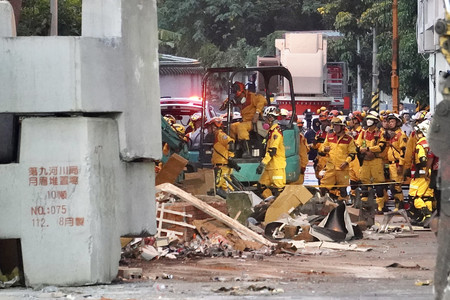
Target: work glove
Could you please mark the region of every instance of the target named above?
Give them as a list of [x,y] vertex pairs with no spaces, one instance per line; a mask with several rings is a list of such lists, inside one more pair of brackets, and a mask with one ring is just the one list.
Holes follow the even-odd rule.
[[262,174],[263,171],[265,167],[265,164],[261,162],[257,168],[256,170],[256,174]]

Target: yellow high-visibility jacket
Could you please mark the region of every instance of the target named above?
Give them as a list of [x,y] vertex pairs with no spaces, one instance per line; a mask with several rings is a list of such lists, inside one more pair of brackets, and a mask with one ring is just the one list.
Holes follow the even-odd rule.
[[407,169],[411,169],[412,165],[414,161],[416,145],[418,140],[415,131],[413,131],[410,135],[407,142],[406,147],[404,159],[404,168]]
[[353,138],[349,135],[345,134],[340,137],[339,138],[335,132],[328,134],[326,139],[319,150],[320,152],[325,153],[324,150],[326,147],[330,147],[330,151],[328,153],[328,161],[334,165],[336,169],[339,169],[340,165],[345,162],[349,163],[356,158],[356,146]]
[[266,148],[266,152],[265,156],[262,161],[266,166],[265,169],[269,170],[272,169],[280,169],[286,167],[286,163],[285,150],[281,128],[279,127],[278,123],[273,123],[268,132],[268,139]]
[[358,139],[356,142],[357,146],[361,148],[368,148],[369,151],[373,153],[377,153],[376,157],[382,157],[378,155],[385,150],[386,146],[386,141],[385,137],[379,129],[375,127],[371,130],[370,128],[364,130],[359,134]]
[[395,131],[394,135],[388,142],[387,158],[390,164],[394,163],[398,163],[401,166],[405,165],[404,164],[404,160],[407,141],[408,139],[405,133],[399,128]]
[[229,151],[229,144],[230,142],[234,142],[234,140],[221,130],[218,130],[215,136],[215,142],[214,142],[212,158],[211,160],[212,164],[227,164],[228,162],[228,158],[230,157],[234,157],[234,153]]
[[307,141],[304,135],[302,134],[300,134],[299,151],[300,160],[300,164],[301,168],[306,168],[307,165],[309,160],[308,161],[308,156],[309,148],[307,144]]
[[245,102],[241,111],[241,114],[243,122],[247,121],[251,121],[256,112],[260,113],[261,114],[264,108],[264,107],[267,103],[267,101],[265,97],[261,95],[246,91],[245,94],[246,102]]

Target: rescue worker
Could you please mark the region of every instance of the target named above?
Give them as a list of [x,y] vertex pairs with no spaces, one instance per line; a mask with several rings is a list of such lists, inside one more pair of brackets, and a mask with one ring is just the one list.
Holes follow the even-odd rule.
[[[249,140],[250,142],[250,137],[249,132],[253,130],[266,104],[266,99],[262,95],[247,91],[244,84],[236,81],[231,87],[232,103],[241,109],[242,122],[237,122],[230,125],[230,135],[234,140],[238,139],[243,149],[243,153],[242,157],[245,158],[251,157]],[[228,102],[227,98],[222,105],[220,110],[224,110]]]
[[398,114],[392,113],[387,116],[389,124],[389,130],[385,132],[387,143],[387,159],[389,163],[389,172],[390,180],[394,182],[391,186],[391,191],[395,201],[395,211],[399,209],[403,204],[404,198],[402,190],[403,176],[403,170],[405,153],[407,141],[407,136],[401,129],[402,121]]
[[[415,154],[416,146],[418,139],[416,135],[415,130],[413,130],[409,136],[408,141],[406,147],[404,165],[404,179],[407,180],[412,177],[411,171],[412,173],[412,171]],[[415,114],[413,118],[414,123],[415,127],[425,120],[425,116],[427,115],[427,111],[420,111]]]
[[[356,190],[361,181],[360,180],[360,167],[361,163],[359,159],[354,159],[350,164],[349,175],[350,173],[350,178],[351,194],[349,204],[353,203],[356,198]],[[353,138],[356,143],[360,134],[363,129],[361,125],[363,121],[363,117],[360,111],[353,111],[350,118],[349,123],[350,134]]]
[[415,210],[411,210],[413,214],[414,223],[421,226],[429,227],[428,221],[431,217],[431,214],[433,210],[434,191],[430,186],[431,165],[427,161],[435,159],[430,151],[426,137],[429,127],[429,121],[425,121],[414,127],[415,129],[418,140],[416,144],[414,166],[415,172],[410,184],[409,196],[413,198]]
[[300,172],[299,179],[294,183],[297,184],[302,184],[304,183],[304,179],[306,167],[309,161],[308,156],[309,149],[308,145],[307,140],[303,134],[302,132],[303,132],[304,121],[300,119],[300,120],[297,121],[297,125],[299,129],[299,150],[300,168]]
[[230,143],[234,143],[234,139],[228,136],[222,129],[222,120],[219,116],[208,120],[205,124],[211,133],[212,132],[214,136],[213,152],[211,161],[214,167],[215,175],[215,179],[216,189],[218,190],[218,194],[221,194],[220,189],[226,192],[235,190],[232,187],[225,178],[229,178],[232,173],[233,169],[229,165],[229,160],[235,156],[233,152],[229,151],[229,147]]
[[324,186],[321,190],[322,197],[333,186],[337,185],[340,192],[337,200],[342,201],[346,200],[347,194],[347,188],[349,184],[349,165],[356,157],[356,146],[354,140],[349,134],[345,133],[345,123],[341,118],[335,117],[330,121],[333,128],[333,132],[329,133],[326,138],[319,151],[319,153],[325,153],[328,157],[324,170],[325,172],[320,184]]
[[380,184],[385,183],[384,170],[384,163],[381,154],[386,149],[386,140],[380,129],[377,127],[379,120],[377,111],[370,111],[366,117],[366,124],[368,128],[362,131],[359,135],[356,143],[362,160],[359,177],[363,185],[362,188],[362,197],[363,207],[365,202],[367,203],[369,194],[369,184],[376,184],[374,187],[376,193],[377,213],[383,213],[385,203],[384,194],[384,186]]
[[287,109],[281,108],[280,111],[280,118],[279,122],[278,122],[280,126],[288,126],[290,122],[290,113]]
[[274,106],[269,106],[265,108],[263,115],[264,120],[269,126],[265,155],[256,171],[257,174],[262,174],[259,181],[261,194],[264,199],[272,195],[276,197],[281,193],[285,186],[286,182],[286,176],[285,171],[286,163],[285,150],[282,132],[280,126],[278,125],[277,118],[279,114],[277,108]]
[[[188,146],[189,150],[199,150],[200,148],[201,136],[201,125],[202,121],[201,117],[201,113],[197,112],[192,115],[190,119],[192,124],[191,131],[186,134],[186,138],[188,139]],[[206,128],[204,131],[206,137],[207,132]]]
[[[387,142],[387,132],[389,129],[389,123],[387,117],[391,112],[390,110],[382,110],[381,112],[380,110],[379,118],[381,122],[378,124],[378,128],[379,128],[381,133],[385,139],[386,141],[386,148],[380,153],[380,157],[382,158],[384,166],[383,168],[385,181],[386,182],[390,180],[389,163],[387,154],[388,150]],[[383,199],[385,204],[389,200],[389,196],[385,185]]]
[[[315,150],[319,150],[321,146],[324,142],[326,138],[328,133],[331,129],[330,125],[330,121],[328,118],[328,111],[322,111],[319,115],[320,127],[319,131],[316,132],[315,139],[311,145],[310,143],[310,148]],[[327,155],[319,151],[318,152],[316,157],[314,160],[314,168],[316,177],[320,185],[320,181],[323,176],[323,170],[326,164],[327,160]]]

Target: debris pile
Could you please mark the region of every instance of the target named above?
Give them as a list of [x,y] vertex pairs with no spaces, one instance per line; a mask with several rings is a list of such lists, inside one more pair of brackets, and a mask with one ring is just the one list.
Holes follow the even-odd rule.
[[[195,196],[176,186],[169,183],[163,183],[157,186],[157,234],[151,237],[131,239],[122,239],[122,264],[126,264],[126,259],[133,258],[147,260],[162,259],[177,259],[201,257],[222,257],[263,259],[265,255],[283,254],[300,255],[322,254],[334,251],[370,251],[369,247],[361,247],[350,241],[358,239],[368,239],[395,238],[398,234],[397,229],[390,227],[386,224],[376,224],[370,227],[360,217],[359,209],[336,203],[325,197],[320,197],[317,193],[313,194],[303,186],[299,185],[286,186],[285,190],[276,198],[272,197],[263,200],[250,191],[229,192],[226,200],[219,197],[204,195]],[[387,224],[392,219],[389,215],[386,219]],[[408,228],[413,234],[413,229],[408,224]]]

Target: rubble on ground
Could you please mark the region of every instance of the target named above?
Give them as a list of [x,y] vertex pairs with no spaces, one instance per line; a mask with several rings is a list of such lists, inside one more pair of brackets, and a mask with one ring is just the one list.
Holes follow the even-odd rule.
[[[318,193],[312,194],[303,186],[288,186],[277,198],[271,197],[263,200],[250,191],[241,191],[228,193],[227,199],[212,195],[193,195],[178,187],[169,183],[161,183],[157,188],[158,213],[157,218],[157,234],[151,237],[130,239],[122,239],[122,265],[126,265],[127,259],[153,260],[158,259],[190,259],[198,257],[226,257],[243,259],[262,259],[268,255],[324,255],[336,251],[370,251],[371,247],[362,247],[352,241],[359,239],[378,240],[406,236],[411,237],[416,236],[410,224],[393,225],[389,226],[392,216],[385,219],[389,221],[368,226],[357,208],[335,203],[328,197],[320,197]],[[201,176],[193,175],[192,178],[205,178],[204,171]],[[211,182],[200,189],[206,191]]]

